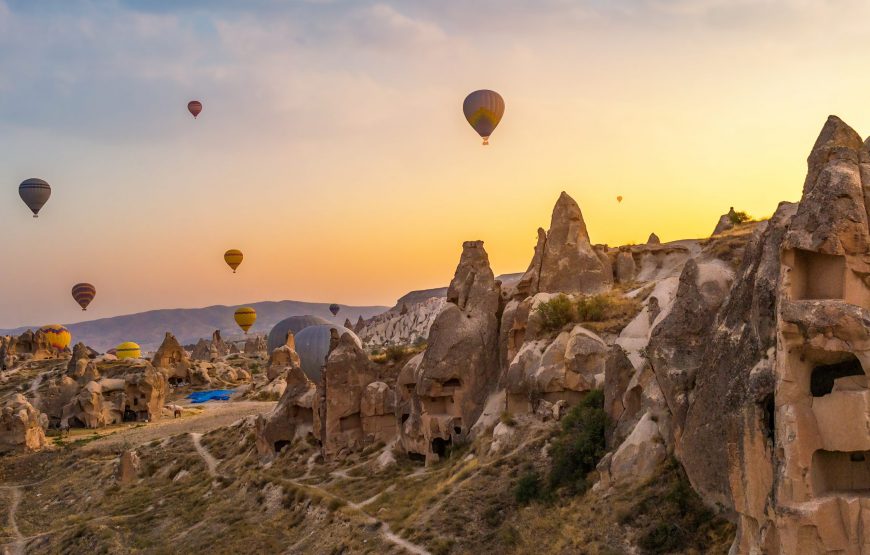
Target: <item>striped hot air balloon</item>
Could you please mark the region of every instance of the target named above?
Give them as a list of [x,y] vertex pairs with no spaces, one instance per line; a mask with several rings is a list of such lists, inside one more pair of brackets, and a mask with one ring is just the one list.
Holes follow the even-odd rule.
[[329,307],[330,312],[335,316],[340,310],[340,306],[337,304],[332,303]]
[[226,251],[224,255],[224,259],[226,263],[233,271],[233,273],[236,273],[236,270],[243,260],[243,254],[240,250],[236,249],[231,249]]
[[91,283],[78,283],[72,287],[72,296],[76,302],[80,305],[83,311],[85,311],[96,295],[96,289]]
[[193,116],[196,119],[201,112],[203,108],[203,106],[201,102],[197,100],[191,100],[187,106],[189,111]]
[[136,342],[124,342],[115,347],[115,355],[119,360],[128,359],[136,359],[141,358],[141,348]]
[[234,318],[239,327],[247,334],[248,330],[254,325],[257,317],[255,309],[248,307],[241,307],[236,310],[234,314]]
[[45,181],[38,178],[28,178],[19,185],[19,195],[24,202],[33,213],[33,217],[37,218],[39,212],[49,199],[51,194],[51,186]]
[[463,112],[468,122],[483,139],[483,145],[488,145],[488,139],[499,123],[504,113],[505,105],[503,98],[495,91],[485,89],[472,92],[465,99],[463,103]]
[[40,328],[40,331],[44,333],[50,345],[57,351],[62,351],[66,349],[71,342],[71,335],[67,328],[58,324],[49,324]]

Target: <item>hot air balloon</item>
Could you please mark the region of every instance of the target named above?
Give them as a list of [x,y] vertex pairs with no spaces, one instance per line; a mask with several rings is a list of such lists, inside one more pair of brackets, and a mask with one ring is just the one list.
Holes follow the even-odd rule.
[[57,324],[49,324],[40,328],[40,331],[44,333],[50,345],[57,351],[62,351],[66,349],[71,342],[71,334],[65,327]]
[[115,349],[115,355],[119,360],[128,359],[136,359],[141,358],[141,350],[139,345],[134,342],[125,342],[118,345]]
[[239,250],[235,249],[231,249],[226,251],[224,255],[224,259],[227,265],[231,267],[234,273],[243,260],[243,253]]
[[78,283],[72,287],[72,296],[76,302],[80,305],[84,312],[95,296],[96,290],[92,284],[88,283]]
[[340,306],[337,304],[331,304],[329,307],[330,312],[335,316],[340,310]]
[[505,105],[503,98],[495,91],[483,89],[472,92],[465,99],[463,103],[463,112],[468,122],[483,139],[483,145],[488,145],[488,139],[499,123],[504,113]]
[[201,112],[203,108],[203,106],[201,102],[197,100],[191,100],[187,106],[189,111],[193,116],[196,119]]
[[321,370],[329,353],[331,334],[332,329],[336,330],[339,336],[350,334],[357,346],[363,347],[359,337],[352,331],[340,325],[331,324],[327,325],[314,325],[306,327],[295,335],[296,351],[299,356],[302,370],[314,383],[321,383]]
[[309,326],[321,324],[330,325],[329,321],[322,317],[309,315],[304,315],[300,316],[291,316],[275,324],[269,333],[267,344],[267,352],[271,353],[275,349],[285,345],[289,331],[295,336],[303,329]]
[[255,309],[248,307],[241,307],[235,311],[234,318],[239,327],[247,334],[248,330],[253,326],[257,318]]
[[38,178],[29,178],[22,182],[19,187],[19,194],[24,203],[32,210],[34,219],[38,217],[38,213],[48,200],[51,194],[51,186],[45,181]]
[[620,195],[619,194],[616,198],[617,202],[621,203],[623,199],[624,198]]

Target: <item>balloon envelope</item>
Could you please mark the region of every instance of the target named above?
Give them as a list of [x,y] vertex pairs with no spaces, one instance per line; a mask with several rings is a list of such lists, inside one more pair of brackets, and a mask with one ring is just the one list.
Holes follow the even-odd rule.
[[50,197],[51,193],[51,186],[45,181],[38,178],[28,178],[19,185],[19,195],[26,205],[30,208],[33,213],[34,217],[38,217],[39,210],[46,204]]
[[465,99],[463,103],[463,112],[468,122],[483,139],[483,145],[488,144],[488,139],[499,123],[504,113],[505,105],[503,98],[495,91],[485,89],[472,92]]
[[235,311],[234,318],[239,327],[247,334],[248,330],[253,326],[257,318],[255,309],[248,307],[241,307]]
[[197,100],[193,100],[188,103],[188,109],[195,119],[202,112],[203,106],[201,102]]
[[338,315],[337,314],[340,310],[340,306],[337,304],[331,304],[329,308],[330,312],[334,315]]
[[76,302],[80,305],[84,312],[95,296],[96,290],[92,284],[88,283],[78,283],[72,287],[72,296]]
[[296,346],[296,351],[299,356],[303,372],[315,383],[320,383],[322,367],[325,363],[329,352],[331,329],[335,329],[341,337],[345,333],[350,333],[358,346],[362,347],[360,339],[351,330],[339,325],[329,324],[327,325],[315,325],[304,328],[295,336]]
[[288,332],[292,332],[296,336],[300,331],[309,326],[321,324],[326,325],[330,325],[329,321],[322,317],[310,315],[300,315],[287,318],[277,323],[269,333],[267,346],[269,354],[275,349],[285,344]]
[[139,345],[133,342],[125,342],[118,345],[115,349],[115,355],[119,360],[128,359],[136,359],[141,358],[141,350]]
[[68,347],[71,342],[71,334],[65,327],[57,324],[50,324],[42,327],[40,329],[45,335],[50,345],[57,351],[62,351]]
[[226,251],[224,255],[224,259],[227,265],[231,267],[234,273],[243,260],[243,254],[240,250],[236,249],[231,249]]
[[624,198],[620,195],[616,197],[616,200],[620,203],[621,203],[623,199]]

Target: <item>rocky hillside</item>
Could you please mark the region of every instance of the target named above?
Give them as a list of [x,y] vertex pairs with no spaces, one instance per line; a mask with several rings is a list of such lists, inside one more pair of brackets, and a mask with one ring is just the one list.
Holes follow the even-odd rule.
[[[96,437],[90,447],[53,443],[39,434],[50,420],[40,410],[36,360],[40,342],[24,342],[29,362],[4,371],[6,448],[15,453],[0,460],[9,526],[3,531],[8,546],[34,553],[92,550],[111,553],[180,551],[322,553],[619,553],[862,554],[870,540],[864,512],[870,487],[870,395],[865,361],[870,360],[870,213],[870,145],[833,115],[811,150],[801,201],[781,204],[769,221],[739,222],[726,213],[710,238],[661,244],[653,234],[646,245],[591,245],[580,206],[565,192],[557,199],[548,229],[541,229],[528,270],[512,284],[495,279],[483,241],[466,241],[446,296],[417,300],[416,306],[429,302],[427,343],[371,357],[350,335],[333,332],[319,372],[304,372],[292,333],[270,357],[261,388],[281,395],[272,411],[253,413],[231,425],[138,441],[125,429],[112,449]],[[154,376],[182,370],[168,347],[152,369]],[[90,376],[87,357],[64,371]],[[389,312],[413,322],[415,312],[402,306]],[[395,325],[389,335],[410,337],[411,326]],[[105,385],[120,384],[112,374]]]
[[[209,307],[192,309],[164,309],[70,324],[66,325],[72,334],[75,341],[80,341],[100,351],[105,351],[125,341],[135,341],[145,350],[152,351],[159,346],[167,330],[171,330],[182,344],[194,344],[201,338],[208,338],[216,328],[228,339],[241,336],[233,317],[235,307],[218,305]],[[257,310],[257,321],[251,332],[266,332],[279,321],[290,316],[310,314],[323,317],[340,325],[346,319],[369,318],[385,311],[388,307],[374,306],[341,306],[341,311],[336,317],[329,313],[329,303],[312,303],[296,301],[267,301],[247,304]],[[0,335],[17,335],[30,328],[22,327],[17,329],[0,330]]]

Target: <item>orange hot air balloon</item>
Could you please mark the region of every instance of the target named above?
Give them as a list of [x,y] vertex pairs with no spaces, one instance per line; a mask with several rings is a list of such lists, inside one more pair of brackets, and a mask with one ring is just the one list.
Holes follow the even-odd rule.
[[201,102],[197,100],[193,100],[188,103],[188,109],[195,119],[202,112],[203,106]]
[[624,198],[620,195],[616,197],[616,200],[620,203],[621,203],[623,199]]

